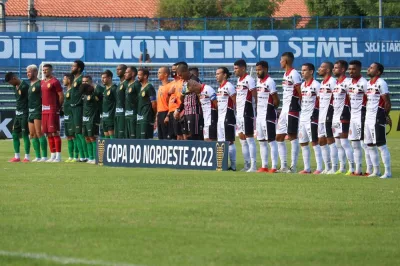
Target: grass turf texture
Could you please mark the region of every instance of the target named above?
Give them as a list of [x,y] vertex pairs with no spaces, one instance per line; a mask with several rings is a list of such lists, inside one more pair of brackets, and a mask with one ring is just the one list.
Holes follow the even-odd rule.
[[[0,141],[0,251],[32,253],[42,253],[55,256],[145,265],[397,265],[400,260],[399,246],[400,242],[400,178],[384,180],[361,177],[269,174],[158,169],[109,168],[77,163],[43,164],[13,164],[5,162],[12,156],[12,141]],[[398,112],[391,115],[396,122],[388,141],[392,157],[394,178],[399,176],[400,136],[396,131]],[[56,262],[0,255],[0,265],[60,265]],[[237,142],[239,168],[242,161],[240,146]],[[64,141],[63,159],[67,158]]]

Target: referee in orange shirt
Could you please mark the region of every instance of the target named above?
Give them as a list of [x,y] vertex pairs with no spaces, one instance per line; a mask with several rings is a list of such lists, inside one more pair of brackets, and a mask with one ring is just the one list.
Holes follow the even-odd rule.
[[168,79],[170,72],[168,67],[161,67],[158,71],[158,78],[162,84],[159,88],[157,94],[157,117],[158,139],[168,139],[168,119],[166,119],[169,113],[169,108],[168,103],[169,97],[168,92],[169,90]]

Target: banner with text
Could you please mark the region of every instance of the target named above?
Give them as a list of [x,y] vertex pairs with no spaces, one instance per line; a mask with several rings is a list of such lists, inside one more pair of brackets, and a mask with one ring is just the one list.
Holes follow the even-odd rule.
[[191,169],[206,170],[227,170],[228,166],[228,142],[185,141],[142,140],[120,139],[102,139],[97,141],[97,150],[96,161],[98,165],[117,167],[134,167],[157,168]]
[[396,29],[333,29],[326,30],[224,31],[182,31],[138,32],[71,32],[53,33],[49,32],[37,33],[17,33],[3,32],[0,37],[0,63],[4,66],[23,67],[33,63],[39,64],[43,61],[72,61],[78,59],[89,62],[137,62],[141,54],[145,48],[153,63],[174,62],[184,60],[188,62],[207,63],[231,63],[235,60],[242,58],[251,63],[266,59],[272,67],[279,67],[279,57],[283,52],[290,51],[294,53],[296,58],[296,65],[308,62],[318,64],[326,60],[334,61],[340,59],[356,59],[361,61],[365,67],[372,62],[377,61],[381,62],[387,67],[399,66],[398,58],[400,54],[400,31]]

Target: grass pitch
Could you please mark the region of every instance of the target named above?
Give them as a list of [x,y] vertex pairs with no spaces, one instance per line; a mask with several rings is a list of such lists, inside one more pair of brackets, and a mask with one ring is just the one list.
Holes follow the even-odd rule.
[[[308,176],[277,174],[273,175],[252,173],[200,171],[157,169],[109,168],[77,163],[73,164],[13,164],[5,162],[12,156],[12,141],[0,141],[0,265],[57,265],[64,264],[87,265],[305,265],[397,265],[400,261],[400,184],[399,173],[400,139],[398,132],[392,132],[388,142],[392,157],[394,178],[385,180],[375,178],[336,176]],[[238,162],[242,162],[240,147],[238,143]]]

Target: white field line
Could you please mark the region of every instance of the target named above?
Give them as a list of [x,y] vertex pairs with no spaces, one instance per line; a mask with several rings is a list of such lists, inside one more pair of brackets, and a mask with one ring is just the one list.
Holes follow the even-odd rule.
[[10,257],[30,259],[49,261],[65,265],[72,264],[96,265],[99,266],[143,266],[143,265],[124,263],[109,262],[100,260],[93,260],[83,259],[68,257],[64,257],[54,256],[43,253],[35,253],[15,252],[3,250],[0,250],[0,256],[6,257]]

